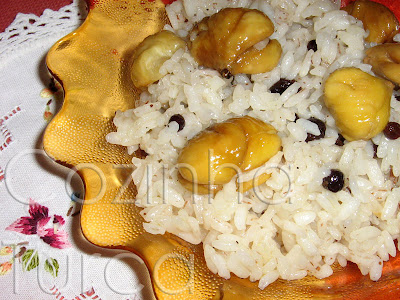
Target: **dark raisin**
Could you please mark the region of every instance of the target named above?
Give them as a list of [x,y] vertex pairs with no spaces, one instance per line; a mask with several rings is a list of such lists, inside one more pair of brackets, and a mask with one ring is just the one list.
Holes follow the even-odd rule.
[[271,92],[273,93],[277,93],[281,94],[294,83],[295,83],[295,80],[290,80],[283,78],[282,78],[274,84],[270,89]]
[[323,178],[322,185],[324,188],[330,191],[335,193],[343,189],[344,183],[344,175],[341,171],[334,169],[332,169],[330,175],[329,175]]
[[307,50],[313,50],[315,53],[317,50],[317,44],[315,39],[310,41],[309,41],[307,45]]
[[317,136],[310,133],[307,133],[307,137],[305,141],[308,142],[315,140],[317,140],[325,137],[326,127],[325,123],[322,121],[314,117],[312,117],[309,119],[308,120],[316,124],[318,127],[320,131],[320,134]]
[[397,101],[400,101],[400,95],[396,95],[395,98]]
[[185,120],[183,116],[179,114],[176,114],[170,117],[172,118],[169,119],[169,123],[173,122],[177,122],[179,126],[178,132],[182,130],[185,126]]
[[339,146],[343,146],[345,141],[345,139],[339,132],[338,136],[337,141],[336,139],[335,145]]
[[389,139],[394,140],[400,137],[400,124],[395,122],[389,122],[383,131],[384,135]]
[[148,156],[148,153],[140,148],[139,148],[134,152],[134,156],[138,158],[143,159]]
[[372,142],[374,153],[374,158],[377,158],[377,155],[378,145],[377,145],[373,143]]
[[223,69],[220,73],[222,77],[227,78],[225,79],[230,79],[232,76],[231,72],[227,69]]

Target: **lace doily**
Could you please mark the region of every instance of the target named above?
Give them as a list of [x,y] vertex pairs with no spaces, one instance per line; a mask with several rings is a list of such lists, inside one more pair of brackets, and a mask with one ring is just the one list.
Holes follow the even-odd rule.
[[54,11],[49,9],[44,10],[43,14],[39,17],[33,14],[23,14],[19,13],[14,20],[3,33],[0,33],[0,61],[3,61],[12,57],[12,54],[17,52],[20,53],[22,48],[26,48],[39,41],[42,42],[49,37],[53,38],[57,37],[61,38],[78,27],[86,17],[87,13],[87,6],[85,0],[74,0],[73,3],[62,8],[58,11]]

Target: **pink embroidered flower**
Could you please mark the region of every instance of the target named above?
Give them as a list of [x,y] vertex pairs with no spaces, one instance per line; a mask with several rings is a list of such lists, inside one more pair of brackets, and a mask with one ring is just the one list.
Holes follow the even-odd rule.
[[54,224],[59,224],[59,226],[61,226],[65,224],[65,221],[63,217],[55,214],[54,216],[53,223]]
[[24,234],[29,235],[37,234],[44,242],[55,248],[63,249],[71,246],[68,240],[68,234],[64,231],[58,228],[65,224],[65,220],[59,215],[54,215],[53,222],[53,228],[45,228],[51,218],[48,214],[48,208],[37,203],[31,199],[29,201],[29,217],[22,217],[17,220],[5,229],[8,230],[13,231]]
[[50,228],[51,229],[46,229],[46,234],[43,236],[41,236],[41,239],[52,247],[61,249],[66,248],[71,246],[71,245],[68,241],[68,235],[65,231],[61,230],[57,230]]
[[1,264],[0,265],[0,275],[5,275],[11,271],[12,267],[12,262],[5,262]]
[[39,222],[41,226],[45,226],[50,219],[52,218],[48,216],[48,208],[40,205],[33,200],[31,198],[29,201],[29,211],[30,217],[22,217],[20,218],[5,229],[8,230],[13,231],[28,235],[36,234],[37,232]]
[[93,296],[95,293],[95,291],[93,287],[90,288],[92,289],[89,289],[86,293],[87,296]]

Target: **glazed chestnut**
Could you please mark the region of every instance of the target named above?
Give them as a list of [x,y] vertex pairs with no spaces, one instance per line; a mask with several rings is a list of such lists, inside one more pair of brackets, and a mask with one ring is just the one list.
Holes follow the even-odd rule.
[[400,44],[396,43],[389,43],[380,45],[370,48],[366,51],[366,55],[364,59],[364,63],[370,64],[374,73],[379,76],[391,81],[392,82],[397,85],[400,85]]
[[225,70],[229,71],[233,75],[240,73],[253,74],[267,72],[276,67],[279,61],[282,51],[281,46],[277,40],[273,40],[267,39],[274,33],[274,26],[270,19],[263,13],[259,10],[242,8],[226,8],[211,16],[204,19],[194,28],[192,32],[196,37],[190,46],[192,55],[200,65],[220,71]]
[[[215,191],[219,190],[222,184],[228,183],[239,172],[245,172],[259,167],[265,163],[279,151],[281,147],[281,141],[274,127],[260,120],[246,116],[247,117],[233,118],[222,123],[218,123],[206,129],[189,141],[187,145],[182,150],[178,158],[179,172],[179,180],[186,189],[192,190],[193,184],[197,185],[197,193],[207,193],[208,190]],[[264,174],[256,181],[258,185],[264,182],[269,178],[269,174]],[[253,187],[252,183],[245,182],[240,188],[244,191]]]
[[185,42],[173,33],[169,31],[164,30],[148,37],[139,44],[135,52],[131,68],[131,78],[134,84],[138,88],[143,88],[159,80],[162,76],[159,72],[162,65],[166,60],[170,59],[177,50],[185,46]]
[[393,87],[391,83],[387,81],[371,75],[357,68],[352,67],[348,68],[338,69],[329,76],[324,87],[324,101],[327,107],[332,114],[341,133],[346,140],[350,141],[362,139],[367,140],[373,137],[382,131],[388,122],[390,114],[390,103]]
[[367,0],[356,0],[342,9],[363,22],[364,29],[369,31],[369,35],[366,39],[367,42],[382,43],[391,42],[393,38],[399,31],[399,23],[392,11],[385,6],[379,3],[373,1]]

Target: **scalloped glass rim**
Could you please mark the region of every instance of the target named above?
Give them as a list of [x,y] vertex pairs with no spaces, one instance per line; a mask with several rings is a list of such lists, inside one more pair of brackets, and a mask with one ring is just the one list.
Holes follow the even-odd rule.
[[134,204],[135,187],[128,182],[130,158],[123,147],[107,144],[104,136],[114,130],[112,119],[116,110],[132,108],[139,93],[129,80],[129,59],[138,43],[147,36],[160,30],[166,21],[163,1],[87,0],[90,10],[86,20],[78,29],[58,41],[49,51],[46,62],[51,73],[61,82],[65,92],[65,98],[62,108],[47,127],[44,137],[44,148],[47,154],[58,163],[76,169],[83,180],[86,190],[81,216],[81,229],[88,241],[100,247],[126,249],[140,256],[145,262],[149,270],[155,295],[159,299],[268,299],[276,298],[287,299],[321,298],[328,299],[344,298],[349,299],[364,299],[372,296],[376,299],[398,299],[400,294],[400,255],[390,259],[384,266],[384,274],[378,282],[374,282],[361,274],[355,265],[351,264],[345,268],[337,267],[333,276],[322,280],[309,276],[301,280],[290,281],[278,280],[263,290],[259,290],[256,283],[234,276],[229,280],[225,280],[209,271],[204,260],[202,246],[190,244],[170,234],[154,235],[146,233],[143,229],[140,211]]

